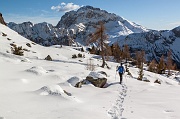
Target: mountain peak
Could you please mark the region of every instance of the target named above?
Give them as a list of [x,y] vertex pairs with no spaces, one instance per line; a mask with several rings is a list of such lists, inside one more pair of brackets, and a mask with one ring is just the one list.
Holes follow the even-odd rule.
[[[72,30],[73,28],[74,34],[78,34],[80,32],[86,32],[85,34],[90,34],[85,31],[87,31],[87,29],[90,33],[94,31],[95,27],[94,26],[98,25],[99,21],[100,21],[104,22],[105,26],[107,29],[106,33],[113,37],[116,37],[122,35],[127,35],[133,33],[138,33],[148,31],[145,27],[129,21],[113,13],[109,13],[106,11],[99,8],[95,8],[91,6],[84,6],[75,11],[71,11],[62,16],[60,21],[59,22],[56,27],[59,28],[63,28],[68,30]],[[83,25],[83,29],[82,27]]]

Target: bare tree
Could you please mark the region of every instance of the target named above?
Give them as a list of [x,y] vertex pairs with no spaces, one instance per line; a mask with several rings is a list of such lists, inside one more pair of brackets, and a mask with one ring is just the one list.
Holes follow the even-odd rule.
[[103,23],[104,22],[100,22],[98,27],[96,27],[96,31],[90,36],[89,43],[95,43],[96,42],[97,43],[99,48],[100,48],[101,53],[100,54],[102,58],[103,63],[102,61],[102,66],[100,66],[104,68],[105,65],[107,65],[105,61],[105,54],[106,44],[108,43],[106,43],[108,39],[108,36],[105,32],[105,27]]

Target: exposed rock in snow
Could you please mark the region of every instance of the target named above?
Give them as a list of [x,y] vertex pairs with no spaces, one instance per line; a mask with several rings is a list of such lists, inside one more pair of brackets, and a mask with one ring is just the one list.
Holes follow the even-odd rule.
[[45,86],[40,89],[42,92],[41,91],[40,95],[60,95],[64,94],[64,90],[58,85],[53,85],[49,86]]
[[69,83],[73,86],[75,86],[80,80],[80,78],[75,76],[73,77],[72,77],[66,81]]
[[96,72],[90,72],[90,73],[86,78],[87,81],[91,82],[94,86],[98,87],[103,88],[107,81],[107,79],[103,74]]
[[42,67],[36,66],[35,66],[31,68],[26,70],[26,72],[32,73],[38,75],[42,75],[47,73],[49,72]]
[[6,22],[5,22],[3,17],[1,13],[0,14],[0,22],[1,24],[6,25]]

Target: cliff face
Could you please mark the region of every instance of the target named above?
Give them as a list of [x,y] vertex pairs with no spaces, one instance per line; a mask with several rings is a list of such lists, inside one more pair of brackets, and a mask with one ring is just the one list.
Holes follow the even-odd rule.
[[0,13],[0,22],[1,24],[6,25],[6,24],[2,15],[2,13]]

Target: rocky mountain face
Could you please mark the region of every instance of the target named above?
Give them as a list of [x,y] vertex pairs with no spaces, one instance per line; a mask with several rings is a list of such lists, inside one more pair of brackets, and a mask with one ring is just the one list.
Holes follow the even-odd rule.
[[6,22],[5,22],[3,17],[1,12],[0,15],[0,22],[1,24],[6,25]]
[[139,51],[144,50],[146,55],[146,59],[150,61],[154,58],[157,62],[163,54],[167,60],[167,55],[170,50],[172,54],[172,58],[177,65],[178,68],[180,68],[180,30],[180,26],[171,30],[164,30],[160,31],[152,30],[148,32],[142,33],[134,33],[129,35],[122,39],[123,38],[118,38],[116,39],[119,43],[121,47],[126,44],[129,46],[132,53],[135,53],[135,51]]
[[86,41],[87,37],[90,33],[94,32],[96,26],[98,25],[99,21],[103,21],[105,23],[107,35],[108,33],[111,38],[117,37],[123,35],[127,35],[133,33],[137,33],[149,31],[147,29],[135,23],[129,21],[116,15],[100,9],[98,8],[94,8],[90,6],[85,6],[76,11],[71,11],[64,14],[59,22],[55,28],[52,24],[45,23],[33,24],[30,22],[25,22],[20,24],[10,23],[8,25],[9,27],[17,32],[23,36],[37,43],[44,45],[51,45],[59,43],[65,43],[69,42],[70,39],[74,39],[74,40],[82,43],[82,44]]
[[94,8],[90,6],[84,6],[86,7],[82,7],[76,11],[71,11],[64,14],[56,27],[59,28],[64,28],[76,35],[76,40],[80,39],[79,40],[79,41],[88,39],[86,38],[90,33],[94,32],[96,27],[99,23],[101,21],[103,22],[106,28],[106,32],[110,37],[111,38],[117,37],[123,35],[128,35],[132,33],[139,33],[148,31],[146,28],[139,25],[135,23],[129,21],[117,15],[112,13],[108,13],[107,11],[99,9],[100,8]]
[[65,32],[60,29],[56,28],[51,24],[46,23],[46,22],[35,24],[34,24],[30,22],[25,22],[20,24],[16,24],[16,23],[11,22],[8,24],[8,28],[9,27],[17,32],[21,35],[28,39],[30,39],[30,40],[42,45],[47,46],[53,45],[56,44],[60,44],[66,41],[65,40],[64,38],[63,40],[63,36],[62,33],[66,34],[65,33]]

